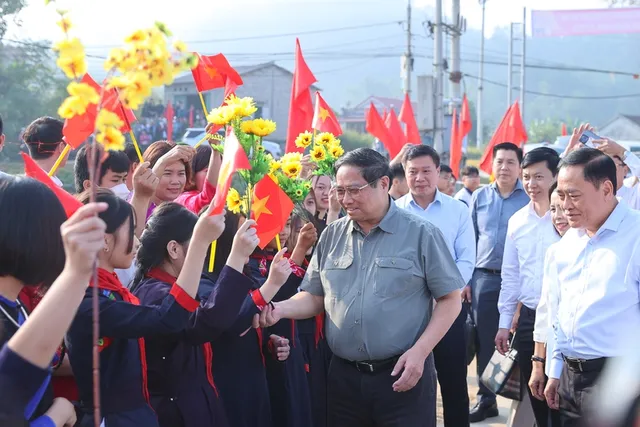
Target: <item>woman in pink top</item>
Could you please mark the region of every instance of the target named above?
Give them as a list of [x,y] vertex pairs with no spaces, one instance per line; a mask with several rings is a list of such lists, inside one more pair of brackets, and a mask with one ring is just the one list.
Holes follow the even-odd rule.
[[192,180],[185,185],[185,191],[174,201],[184,206],[192,212],[197,214],[213,200],[215,194],[218,176],[222,158],[219,152],[215,151],[207,144],[202,144],[197,148],[192,161]]

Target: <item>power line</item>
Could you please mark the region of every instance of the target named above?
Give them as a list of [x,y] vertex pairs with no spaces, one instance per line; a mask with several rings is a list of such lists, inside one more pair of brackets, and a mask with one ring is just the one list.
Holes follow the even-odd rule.
[[[555,98],[569,99],[580,100],[602,100],[615,99],[636,98],[640,97],[640,93],[632,94],[611,95],[595,96],[582,96],[568,95],[554,94],[535,91],[525,90],[525,93],[546,97]],[[495,81],[489,79],[483,78],[482,81],[491,84],[508,89],[508,85],[504,83]],[[480,80],[478,77],[464,72],[464,76],[478,80]]]

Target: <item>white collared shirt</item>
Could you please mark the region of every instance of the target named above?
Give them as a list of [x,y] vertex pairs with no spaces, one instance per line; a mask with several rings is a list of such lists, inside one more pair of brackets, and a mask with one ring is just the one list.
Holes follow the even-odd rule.
[[[533,338],[535,342],[547,344],[553,340],[553,323],[557,314],[557,307],[558,303],[557,298],[559,293],[557,289],[550,290],[550,286],[557,286],[557,274],[554,261],[556,247],[559,243],[554,243],[549,247],[545,256],[544,272],[539,303],[536,309],[535,325],[534,327]],[[546,360],[550,361],[552,357],[551,350],[551,345],[546,345]],[[545,363],[545,373],[548,377],[550,363]]]
[[472,193],[466,188],[464,186],[462,189],[457,192],[454,196],[454,198],[463,202],[464,203],[469,207],[471,206]]
[[544,216],[539,217],[534,209],[533,202],[529,202],[529,204],[518,211],[509,219],[505,243],[501,273],[502,283],[498,303],[498,309],[500,313],[499,328],[509,329],[519,302],[534,311],[538,305],[541,292],[545,257],[548,247],[561,239],[552,223],[550,211],[546,212]]
[[414,201],[413,196],[409,193],[395,201],[396,206],[424,218],[439,228],[444,236],[448,248],[466,285],[472,277],[476,259],[476,246],[475,237],[470,210],[460,201],[452,198],[437,190],[433,201],[425,210]]
[[557,314],[553,323],[554,337],[550,342],[553,356],[549,372],[550,378],[559,378],[563,367],[563,356],[588,360],[603,357],[621,356],[628,348],[628,340],[635,339],[633,332],[640,330],[640,213],[623,203],[619,203],[594,236],[590,238],[584,230],[570,229],[555,247],[549,267],[548,300],[557,302]]

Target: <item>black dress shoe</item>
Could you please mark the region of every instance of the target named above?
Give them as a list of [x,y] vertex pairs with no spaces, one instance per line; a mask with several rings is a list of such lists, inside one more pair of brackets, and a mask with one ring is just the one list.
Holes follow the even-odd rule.
[[486,402],[480,401],[470,410],[469,415],[469,419],[470,423],[475,423],[483,421],[488,418],[495,417],[499,416],[499,411],[496,402]]

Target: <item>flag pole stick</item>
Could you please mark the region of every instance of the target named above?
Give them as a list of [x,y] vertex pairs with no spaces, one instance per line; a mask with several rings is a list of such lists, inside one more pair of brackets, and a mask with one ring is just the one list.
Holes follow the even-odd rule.
[[143,157],[141,152],[137,141],[134,134],[133,130],[130,130],[129,133],[130,136],[140,162],[141,163],[143,163]]
[[70,145],[67,144],[56,161],[51,169],[48,173],[48,177],[53,177],[63,160],[69,152],[71,148]]
[[201,92],[198,92],[199,96],[202,106],[204,114],[205,119],[208,114],[205,103],[204,98]]
[[217,240],[214,240],[211,244],[210,256],[209,260],[208,271],[210,273],[212,273],[214,268],[215,255],[217,246]]
[[205,136],[198,141],[194,146],[194,148],[196,148],[198,147],[205,141],[209,138],[209,136],[208,132],[205,132]]
[[280,251],[281,251],[282,247],[281,246],[281,242],[279,236],[279,234],[277,234],[275,238],[276,240],[277,250]]

